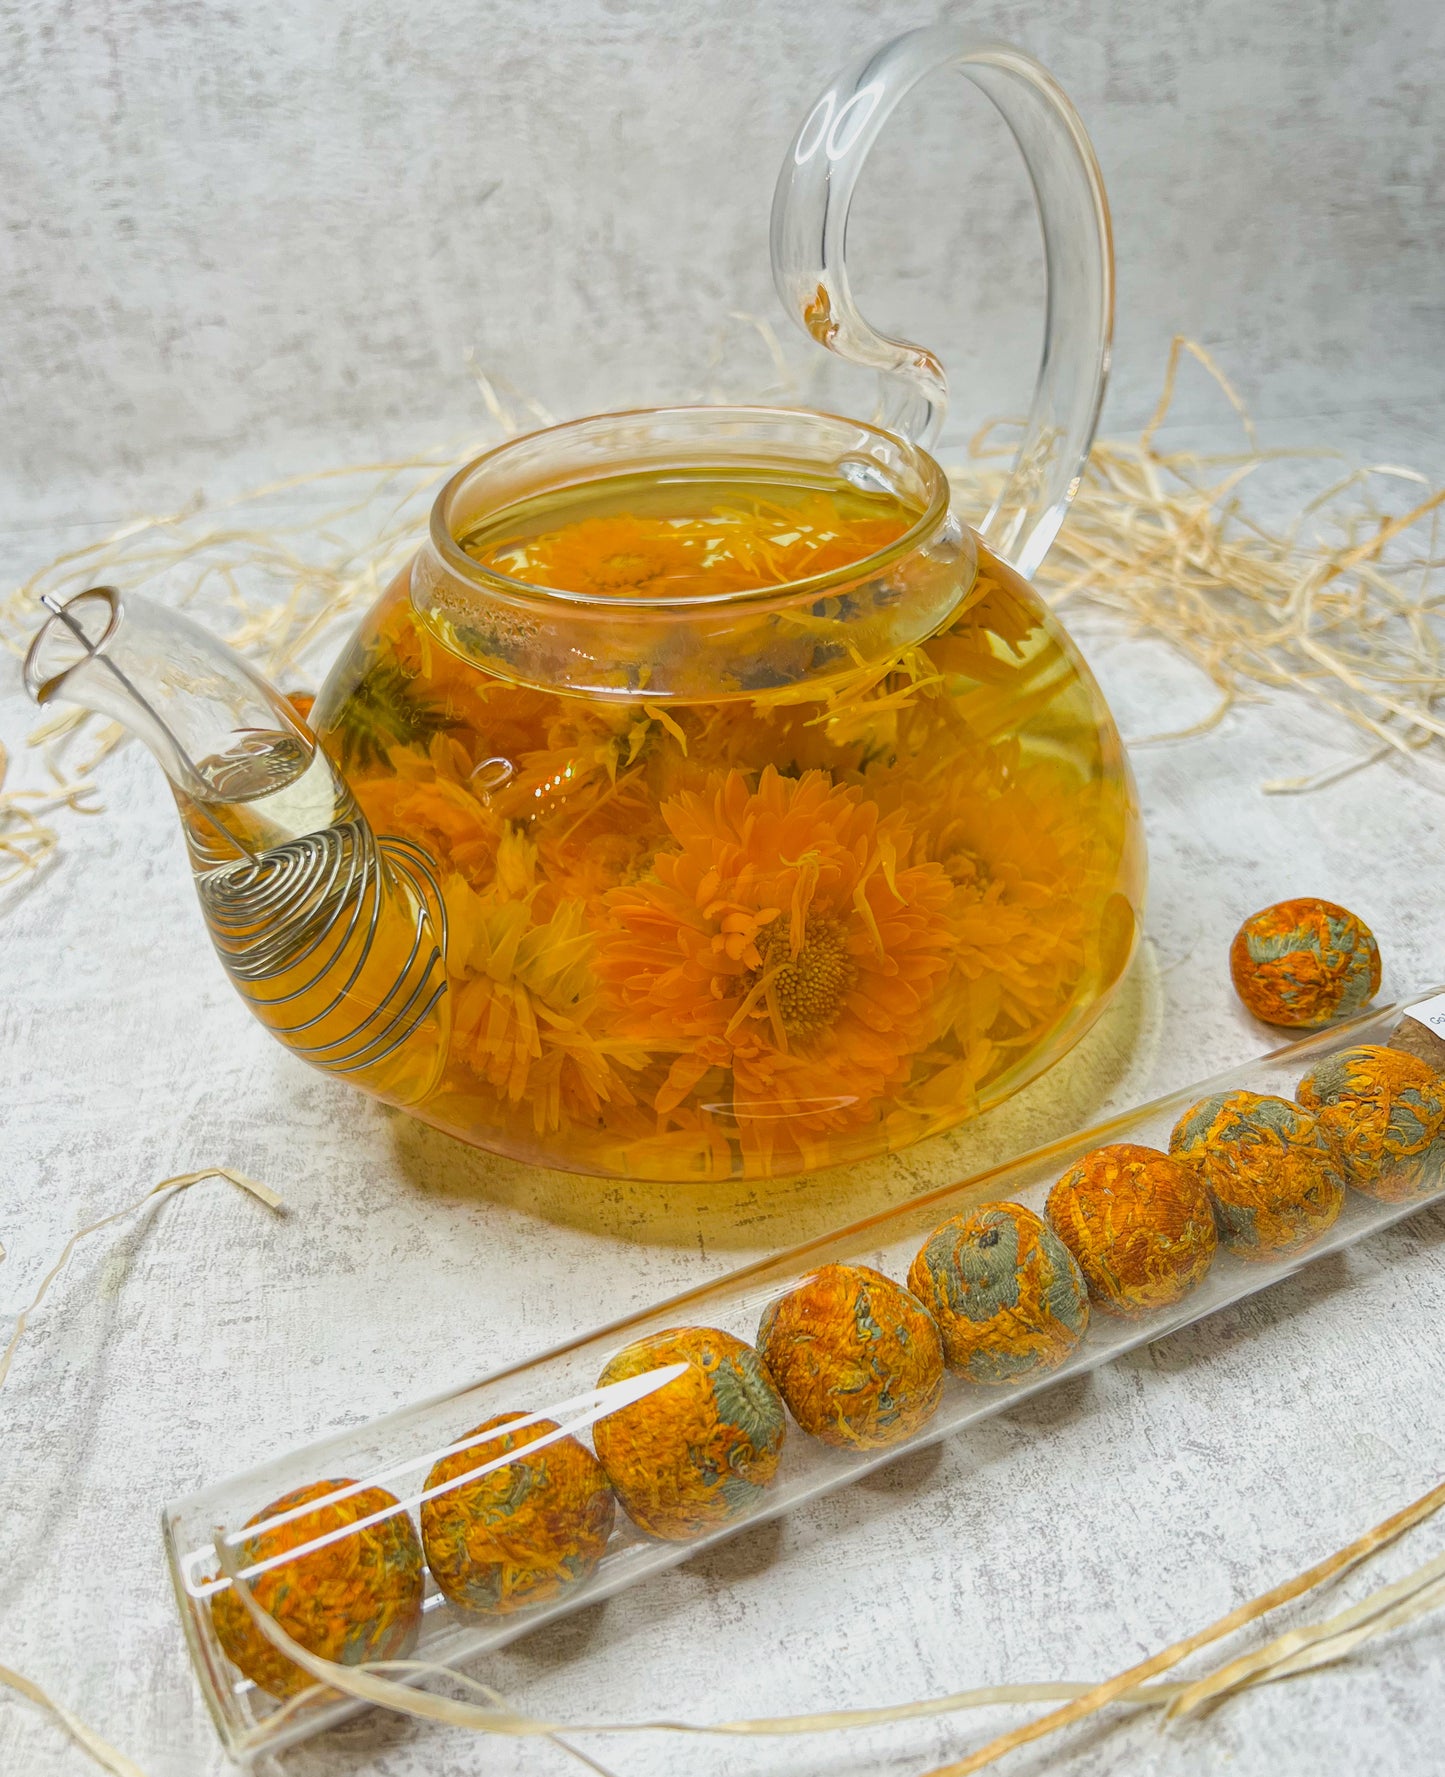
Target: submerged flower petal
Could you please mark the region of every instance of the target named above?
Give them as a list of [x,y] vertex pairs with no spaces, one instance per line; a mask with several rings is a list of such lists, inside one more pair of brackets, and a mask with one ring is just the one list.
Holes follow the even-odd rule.
[[[736,770],[665,805],[662,813],[677,845],[658,854],[649,877],[607,895],[608,923],[599,931],[598,976],[611,990],[620,1029],[645,1044],[668,1038],[690,1040],[694,1057],[724,1045],[733,1074],[731,1109],[744,1150],[772,1152],[876,1115],[879,1099],[907,1076],[912,1058],[935,1034],[926,987],[945,974],[957,938],[954,885],[936,862],[881,869],[880,858],[907,855],[913,839],[897,815],[880,824],[876,806],[816,770],[791,779],[768,767],[753,786]],[[672,1108],[689,1067],[678,1062],[654,1103],[660,1112]]]

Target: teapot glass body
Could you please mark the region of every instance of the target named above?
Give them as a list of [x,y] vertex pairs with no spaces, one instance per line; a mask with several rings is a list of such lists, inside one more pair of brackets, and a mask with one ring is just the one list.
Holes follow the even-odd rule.
[[446,1054],[407,1107],[470,1142],[548,1166],[663,1180],[782,1175],[879,1155],[973,1116],[1037,1076],[1083,1035],[1122,976],[1135,944],[1145,867],[1132,783],[1115,727],[1089,671],[1041,599],[951,512],[946,477],[924,450],[863,422],[789,410],[698,408],[600,416],[515,440],[461,470],[438,499],[427,544],[378,601],[318,696],[311,723],[377,834],[426,854],[445,908]]

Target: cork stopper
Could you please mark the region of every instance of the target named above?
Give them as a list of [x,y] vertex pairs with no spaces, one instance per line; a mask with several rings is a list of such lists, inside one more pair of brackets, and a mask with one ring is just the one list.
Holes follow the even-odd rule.
[[1389,1046],[1407,1053],[1423,1061],[1439,1075],[1445,1076],[1445,1037],[1432,1027],[1434,1019],[1428,1022],[1414,1014],[1434,1011],[1437,1018],[1445,1019],[1445,1002],[1432,1000],[1425,1005],[1413,1008],[1399,1020],[1389,1037]]

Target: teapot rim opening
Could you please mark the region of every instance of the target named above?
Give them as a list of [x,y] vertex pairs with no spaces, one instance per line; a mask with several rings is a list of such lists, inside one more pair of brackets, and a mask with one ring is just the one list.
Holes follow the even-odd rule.
[[[441,488],[430,512],[428,541],[449,571],[508,602],[546,609],[558,606],[619,614],[622,610],[682,613],[766,603],[789,602],[862,580],[921,548],[943,525],[950,511],[951,490],[946,473],[929,452],[877,423],[820,409],[743,403],[713,404],[695,403],[623,409],[584,416],[513,436],[464,463]],[[809,424],[849,428],[893,453],[905,462],[920,482],[925,499],[917,518],[902,534],[882,548],[812,577],[725,591],[666,596],[612,596],[578,592],[527,581],[481,563],[461,546],[452,522],[456,502],[478,476],[525,449],[607,428],[704,422],[715,436],[719,422],[728,420],[804,428]],[[555,482],[557,487],[581,485],[600,476],[578,475]],[[693,460],[717,468],[724,459],[699,456]],[[761,458],[737,458],[739,464],[760,465]],[[611,467],[625,467],[626,458],[619,455]],[[498,511],[514,501],[499,502]]]
[[[32,637],[22,664],[22,680],[34,702],[43,708],[58,696],[62,686],[82,668],[106,654],[108,646],[118,631],[122,618],[121,594],[117,587],[107,584],[98,584],[83,589],[59,602],[44,597],[41,602],[46,611],[46,617]],[[80,635],[72,611],[78,604],[90,599],[100,599],[109,609],[103,630],[97,637],[82,636],[76,657],[66,664],[47,671],[44,657],[63,629],[68,629],[72,635]]]

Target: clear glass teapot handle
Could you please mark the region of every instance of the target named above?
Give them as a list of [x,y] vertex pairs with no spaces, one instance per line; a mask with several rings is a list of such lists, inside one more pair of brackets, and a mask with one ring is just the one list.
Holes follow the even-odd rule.
[[1033,184],[1042,226],[1047,273],[1046,335],[1031,410],[1008,481],[979,529],[991,548],[1029,576],[1047,553],[1077,487],[1095,430],[1109,365],[1113,314],[1113,258],[1109,212],[1098,163],[1078,113],[1045,69],[1017,48],[982,42],[945,23],[908,32],[841,72],[808,112],[785,157],[773,200],[770,252],[775,285],[786,308],[810,336],[845,359],[881,371],[885,390],[884,425],[927,449],[933,445],[947,409],[947,379],[939,359],[927,349],[879,334],[860,314],[852,296],[845,259],[847,221],[857,180],[873,143],[899,102],[927,75],[944,68],[957,69],[981,88],[1006,120],[1022,152]]

